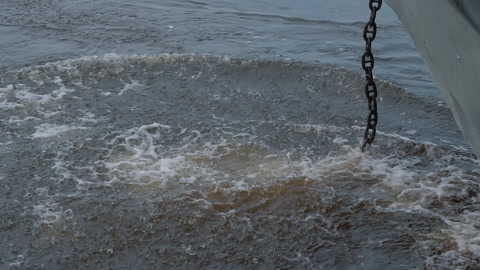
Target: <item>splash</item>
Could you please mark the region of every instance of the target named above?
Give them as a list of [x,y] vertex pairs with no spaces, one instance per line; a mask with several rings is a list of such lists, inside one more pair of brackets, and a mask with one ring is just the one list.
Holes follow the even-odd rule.
[[[409,265],[413,267],[445,268],[475,266],[480,258],[478,236],[479,164],[457,136],[443,132],[455,124],[446,108],[411,97],[390,83],[380,82],[381,106],[392,108],[382,117],[386,120],[378,133],[377,144],[364,153],[358,149],[361,139],[364,110],[360,76],[343,68],[277,61],[262,61],[203,55],[161,55],[153,56],[109,54],[61,61],[9,72],[0,78],[0,122],[3,135],[0,139],[2,169],[0,176],[10,200],[0,201],[6,210],[20,207],[23,218],[2,212],[10,223],[1,228],[9,235],[23,235],[18,244],[32,243],[31,252],[58,254],[61,265],[68,265],[62,256],[73,258],[72,250],[77,250],[86,262],[101,258],[126,258],[140,249],[145,255],[155,249],[155,258],[165,258],[165,266],[190,261],[199,267],[293,267],[333,268],[361,265],[368,267]],[[27,265],[32,262],[28,251],[21,260],[8,255],[9,261]],[[428,109],[420,115],[413,113],[420,107]],[[101,243],[94,251],[87,243]],[[21,233],[31,227],[31,234]]]

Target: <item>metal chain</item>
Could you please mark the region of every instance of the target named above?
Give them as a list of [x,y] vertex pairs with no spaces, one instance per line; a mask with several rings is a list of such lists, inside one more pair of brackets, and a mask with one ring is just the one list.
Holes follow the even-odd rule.
[[369,111],[366,129],[365,128],[364,139],[361,148],[363,152],[367,144],[370,145],[374,140],[376,133],[376,128],[378,120],[377,105],[376,99],[377,97],[377,87],[374,81],[373,75],[374,61],[374,57],[372,51],[372,43],[376,37],[377,27],[375,22],[377,11],[382,7],[382,0],[369,0],[369,7],[371,11],[370,20],[365,26],[363,33],[363,37],[366,42],[366,48],[362,58],[362,67],[366,74],[365,94],[368,100],[368,105]]

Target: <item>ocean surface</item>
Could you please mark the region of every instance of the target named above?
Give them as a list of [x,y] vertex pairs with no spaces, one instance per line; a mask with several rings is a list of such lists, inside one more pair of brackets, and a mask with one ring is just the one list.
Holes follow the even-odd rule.
[[385,4],[378,15],[378,34],[373,46],[376,62],[374,73],[378,82],[380,119],[376,141],[365,153],[359,150],[367,113],[360,57],[364,50],[363,27],[369,17],[368,1],[348,0],[274,0],[1,0],[0,17],[0,269],[480,269],[480,165],[460,133],[451,114],[416,49],[395,13]]

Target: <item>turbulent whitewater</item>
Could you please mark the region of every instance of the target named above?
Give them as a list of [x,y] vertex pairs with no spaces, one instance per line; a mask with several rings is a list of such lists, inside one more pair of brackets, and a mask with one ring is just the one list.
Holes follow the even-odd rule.
[[383,123],[374,146],[365,153],[360,151],[365,110],[361,76],[342,68],[289,61],[254,60],[201,54],[162,54],[154,56],[106,54],[54,62],[9,71],[0,77],[0,178],[1,184],[0,267],[15,269],[62,269],[73,265],[89,269],[107,268],[230,269],[413,269],[475,269],[480,259],[480,169],[478,161],[464,145],[448,109],[443,105],[414,97],[389,82],[379,81]]

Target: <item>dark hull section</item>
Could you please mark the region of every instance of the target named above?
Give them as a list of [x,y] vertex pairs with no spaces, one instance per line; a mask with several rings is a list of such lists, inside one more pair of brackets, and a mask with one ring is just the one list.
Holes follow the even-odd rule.
[[451,0],[452,4],[458,8],[464,15],[475,29],[479,32],[480,32],[480,3],[479,1],[459,0]]

